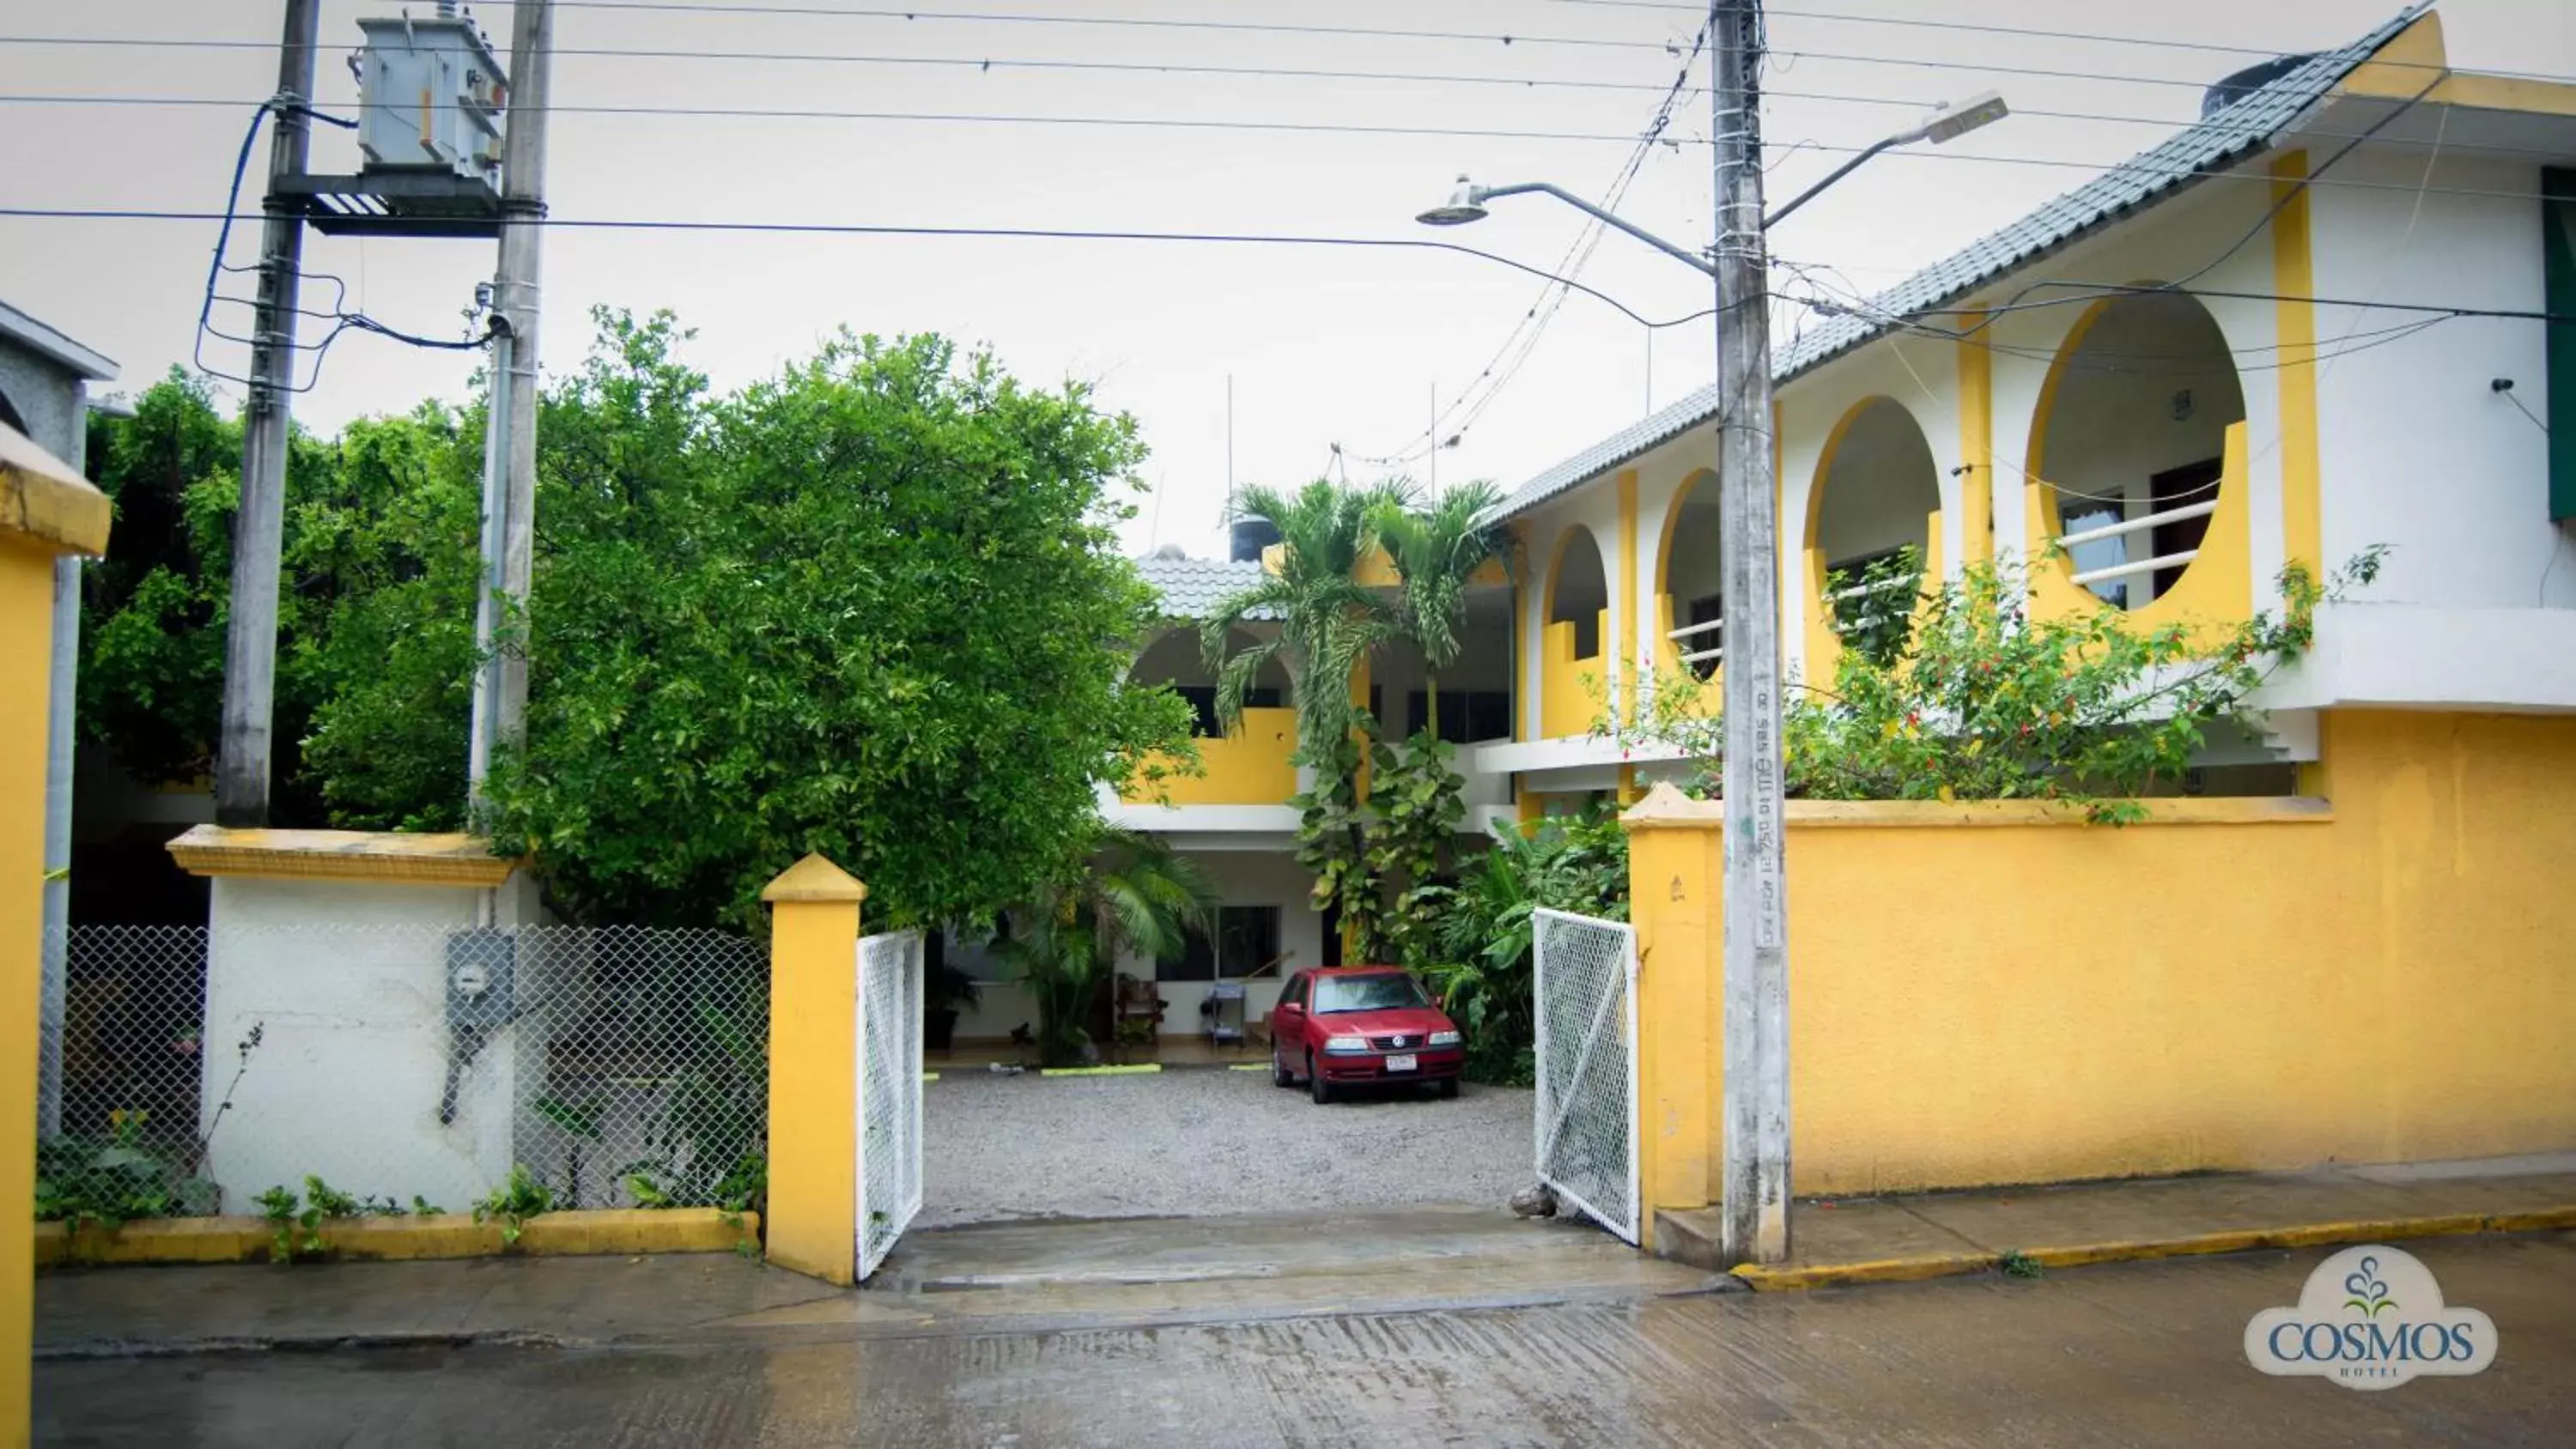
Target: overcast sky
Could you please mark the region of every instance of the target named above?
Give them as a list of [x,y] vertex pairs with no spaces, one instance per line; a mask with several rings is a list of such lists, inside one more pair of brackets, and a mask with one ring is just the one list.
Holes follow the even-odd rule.
[[[1699,23],[1688,6],[1540,0],[948,0],[985,20],[852,13],[754,14],[755,0],[663,0],[653,9],[592,0],[559,13],[550,205],[558,217],[1247,233],[1456,241],[1553,269],[1582,219],[1544,197],[1506,200],[1483,225],[1435,234],[1410,220],[1466,170],[1487,183],[1544,179],[1598,199],[1626,163]],[[1338,441],[1354,474],[1430,472],[1420,450],[1433,405],[1466,400],[1546,285],[1498,264],[1444,252],[1308,246],[559,230],[546,241],[545,363],[561,370],[587,345],[590,307],[671,308],[699,332],[687,358],[728,388],[771,371],[841,325],[884,334],[934,330],[993,351],[1032,381],[1085,380],[1142,423],[1154,489],[1128,539],[1215,552],[1230,463],[1237,480],[1292,486],[1324,470]],[[1998,88],[2020,115],[1940,151],[1878,159],[1774,233],[1774,252],[1873,291],[2087,178],[2064,164],[2123,160],[2194,116],[2202,84],[2271,52],[2339,46],[2395,13],[2396,0],[2168,0],[2156,6],[2073,6],[2041,0],[1813,0],[1774,11],[1766,125],[1776,202],[1872,141],[1941,101]],[[279,0],[6,0],[0,192],[11,206],[220,210],[251,107],[273,89]],[[1709,378],[1707,323],[1649,331],[1579,295],[1552,317],[1486,409],[1448,413],[1438,477],[1515,483]],[[0,296],[119,360],[133,389],[188,359],[215,229],[212,223],[0,218]],[[306,268],[346,280],[350,307],[414,333],[452,336],[493,259],[489,243],[315,238]],[[312,428],[464,393],[473,359],[352,334],[333,347],[296,412]],[[2576,8],[2561,0],[2448,0],[2441,8],[2454,65],[2576,75]],[[1633,220],[1694,248],[1707,242],[1710,195],[1704,60],[1620,207]],[[1650,319],[1706,307],[1706,285],[1679,264],[1614,235],[1579,275]],[[1565,133],[1608,140],[1070,124],[1069,118]],[[897,112],[1058,118],[1047,123],[612,113],[582,107]],[[1486,38],[1413,38],[1062,22],[1072,17],[1445,31]],[[2114,33],[2210,48],[2001,35],[1898,20]],[[1015,65],[1011,62],[1394,73],[1404,80]],[[324,0],[324,41],[347,47],[382,0]],[[342,50],[326,50],[319,80],[325,110],[354,101]],[[30,45],[31,36],[232,42],[232,46]],[[210,105],[30,104],[30,96],[196,98]],[[355,169],[355,143],[322,127],[314,168]],[[772,9],[858,12],[864,0],[768,0]],[[510,7],[473,6],[506,54]],[[256,221],[235,229],[233,261],[254,258]],[[244,350],[210,343],[209,363],[239,373]],[[243,199],[255,217],[263,144]],[[1413,453],[1394,470],[1361,460]]]

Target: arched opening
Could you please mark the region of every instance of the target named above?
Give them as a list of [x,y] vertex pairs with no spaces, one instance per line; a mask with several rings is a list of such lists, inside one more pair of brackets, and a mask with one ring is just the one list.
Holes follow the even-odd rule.
[[[1216,738],[1221,734],[1216,707],[1216,673],[1207,664],[1197,631],[1178,628],[1162,635],[1140,655],[1128,678],[1139,686],[1167,685],[1192,704],[1196,717],[1192,733],[1201,738]],[[1288,683],[1284,669],[1275,656],[1264,662],[1242,701],[1245,709],[1274,709],[1287,707]],[[1227,657],[1232,657],[1259,642],[1247,630],[1232,630],[1227,641]]]
[[2137,610],[2173,589],[2196,558],[2218,504],[2228,430],[2246,418],[2242,389],[2226,337],[2202,303],[2180,292],[2123,295],[2096,303],[2052,364],[2031,446],[2029,472],[2040,483],[2044,533],[2062,549],[2073,581],[2114,607]]
[[1937,465],[1920,426],[1911,412],[1888,397],[1873,397],[1855,406],[1837,427],[1825,451],[1809,497],[1808,540],[1823,565],[1818,577],[1826,613],[1843,642],[1875,652],[1901,645],[1931,553],[1941,496]]
[[1579,524],[1571,526],[1560,541],[1548,591],[1546,620],[1551,629],[1560,623],[1573,625],[1573,659],[1588,659],[1600,655],[1603,622],[1608,600],[1605,569],[1598,541],[1589,529]]
[[1659,562],[1660,627],[1664,641],[1658,653],[1668,664],[1678,664],[1703,681],[1714,677],[1722,659],[1723,647],[1719,495],[1714,473],[1702,470],[1684,481],[1668,512]]
[[1540,738],[1567,738],[1589,734],[1600,714],[1610,681],[1604,658],[1608,597],[1606,568],[1598,540],[1588,528],[1573,524],[1561,536],[1548,574],[1541,637]]

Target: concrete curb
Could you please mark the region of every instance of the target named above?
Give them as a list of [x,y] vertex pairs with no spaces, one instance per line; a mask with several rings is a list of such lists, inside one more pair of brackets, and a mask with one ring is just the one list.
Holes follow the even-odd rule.
[[[2266,1249],[2348,1244],[2496,1232],[2524,1232],[2576,1228],[2576,1204],[2519,1212],[2485,1214],[2471,1213],[2353,1220],[2061,1246],[2030,1247],[2017,1250],[2023,1257],[2050,1269]],[[1823,1287],[1914,1281],[2000,1270],[2004,1252],[1964,1251],[1834,1264],[1806,1264],[1772,1267],[1741,1265],[1729,1275],[1758,1292],[1798,1291]]]
[[1044,1077],[1090,1077],[1158,1074],[1164,1070],[1160,1062],[1143,1064],[1109,1065],[1073,1068],[1041,1068],[1038,1074]]
[[31,1357],[39,1362],[87,1362],[245,1354],[318,1353],[378,1349],[459,1349],[489,1347],[569,1349],[597,1346],[592,1341],[530,1331],[508,1330],[485,1332],[389,1332],[334,1335],[123,1340],[109,1339],[35,1345]]
[[[715,1208],[565,1210],[528,1217],[515,1246],[504,1242],[503,1224],[462,1214],[326,1220],[319,1231],[329,1246],[320,1256],[341,1261],[387,1261],[486,1257],[514,1253],[538,1256],[625,1255],[726,1252],[759,1241],[756,1213],[729,1214]],[[93,1226],[71,1235],[60,1222],[35,1224],[34,1253],[37,1266],[243,1263],[269,1261],[274,1228],[263,1217],[223,1217],[135,1220],[113,1230]]]

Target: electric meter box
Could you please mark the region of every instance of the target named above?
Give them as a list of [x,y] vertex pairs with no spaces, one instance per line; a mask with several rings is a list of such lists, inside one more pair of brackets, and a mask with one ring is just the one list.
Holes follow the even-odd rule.
[[397,18],[362,18],[365,46],[352,62],[360,80],[361,114],[358,141],[366,160],[364,172],[444,172],[498,188],[507,82],[498,57],[470,17]]

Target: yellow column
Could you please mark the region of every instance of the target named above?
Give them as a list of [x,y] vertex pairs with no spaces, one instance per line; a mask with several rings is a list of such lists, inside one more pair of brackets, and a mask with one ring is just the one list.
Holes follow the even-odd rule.
[[[1980,333],[1957,343],[1958,401],[1960,430],[1962,565],[1984,562],[1992,559],[1993,450],[1992,446],[1991,353]],[[1986,319],[1981,311],[1962,314],[1958,323],[1964,332],[1975,328]],[[1938,585],[1937,575],[1926,581]]]
[[[0,426],[0,994],[0,1151],[0,1200],[26,1215],[34,1198],[34,1178],[44,823],[54,562],[58,555],[103,553],[109,533],[111,504],[73,469],[8,427]],[[26,1216],[18,1228],[0,1233],[0,1449],[21,1449],[30,1442],[33,1240]]]
[[1638,562],[1638,472],[1632,468],[1617,473],[1618,539],[1619,578],[1612,596],[1621,601],[1617,614],[1622,630],[1615,652],[1605,636],[1603,650],[1605,701],[1615,724],[1638,719],[1637,692],[1642,686],[1642,671],[1637,663],[1644,631],[1640,618],[1646,607],[1641,598]]
[[1525,777],[1519,781],[1516,801],[1517,823],[1523,837],[1535,837],[1545,817],[1545,800],[1543,795],[1530,788]]
[[1721,803],[1689,800],[1669,784],[1660,784],[1622,818],[1630,840],[1631,912],[1640,954],[1638,1021],[1639,1180],[1646,1245],[1651,1248],[1655,1209],[1698,1209],[1717,1201],[1711,1177],[1720,1124],[1715,1110],[1722,1069],[1718,1013],[1722,922],[1718,899]]
[[2286,562],[2300,562],[2322,575],[2321,486],[2314,291],[2305,151],[2295,151],[2277,158],[2271,166],[2273,198],[2277,207],[2271,223],[2274,265],[2281,484]]
[[772,907],[767,1258],[774,1264],[843,1285],[854,1283],[856,1263],[857,1118],[856,945],[865,886],[820,855],[811,853],[766,886],[761,898]]

